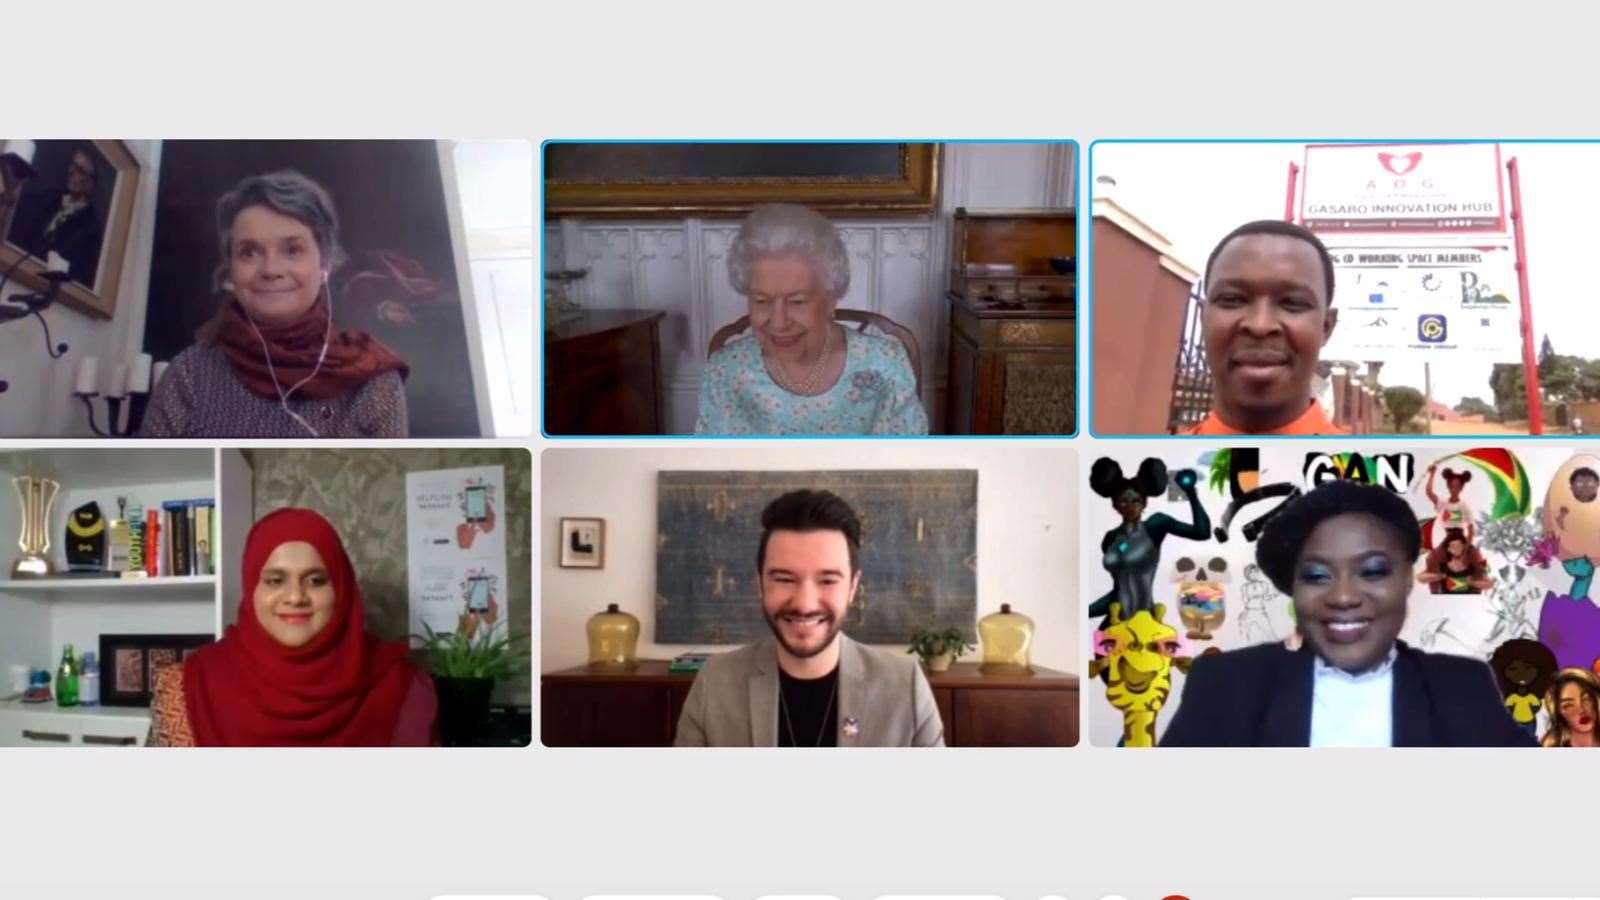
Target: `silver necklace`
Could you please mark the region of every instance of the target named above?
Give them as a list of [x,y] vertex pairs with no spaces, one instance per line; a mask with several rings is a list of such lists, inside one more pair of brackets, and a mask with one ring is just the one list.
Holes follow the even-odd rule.
[[[835,675],[830,691],[829,699],[822,717],[822,722],[814,746],[821,747],[828,728],[829,721],[837,691],[838,681]],[[780,679],[780,707],[791,746],[800,747],[794,730]]]
[[769,374],[780,387],[791,393],[803,395],[813,395],[817,383],[829,360],[834,329],[834,324],[830,321],[827,326],[823,348],[807,377],[801,382],[791,382],[781,365],[776,359],[763,357]]

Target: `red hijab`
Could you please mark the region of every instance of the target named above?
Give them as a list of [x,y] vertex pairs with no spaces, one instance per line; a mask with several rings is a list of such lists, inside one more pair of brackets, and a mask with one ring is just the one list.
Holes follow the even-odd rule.
[[[363,603],[354,571],[335,528],[315,511],[287,507],[273,512],[256,522],[246,540],[243,556],[243,591],[236,625],[229,626],[221,640],[196,652],[183,666],[184,690],[189,721],[198,746],[387,746],[392,744],[403,703],[417,676],[404,642],[384,642],[365,631]],[[308,542],[321,555],[335,593],[335,611],[325,628],[303,647],[289,649],[265,632],[256,615],[253,596],[268,557],[281,543]]]
[[[363,331],[329,330],[328,305],[320,297],[308,312],[290,323],[252,322],[236,298],[226,302],[213,339],[222,349],[238,378],[251,392],[274,401],[280,399],[272,377],[274,371],[284,392],[317,372],[293,393],[299,399],[327,399],[346,395],[380,374],[394,370],[404,378],[410,373],[407,364],[385,344]],[[326,355],[317,367],[325,336],[328,341]],[[263,340],[271,357],[271,370],[263,353]]]

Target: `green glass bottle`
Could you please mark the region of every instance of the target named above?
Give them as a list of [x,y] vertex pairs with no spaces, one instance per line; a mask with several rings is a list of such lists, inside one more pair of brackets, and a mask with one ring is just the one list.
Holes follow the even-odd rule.
[[79,702],[79,683],[80,665],[74,656],[72,644],[67,644],[57,673],[56,682],[56,698],[58,706],[63,707],[77,706]]

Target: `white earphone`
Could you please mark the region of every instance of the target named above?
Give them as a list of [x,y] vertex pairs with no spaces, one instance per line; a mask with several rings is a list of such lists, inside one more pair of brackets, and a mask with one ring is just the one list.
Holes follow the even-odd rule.
[[319,432],[288,406],[289,397],[297,390],[317,375],[324,361],[330,343],[334,309],[333,295],[328,272],[325,268],[322,272],[322,290],[326,293],[328,306],[328,315],[323,344],[313,371],[285,391],[278,380],[268,346],[247,308],[245,308],[246,316],[263,348],[263,352],[274,387],[280,399],[280,405],[286,414],[310,433],[314,437],[320,437]]

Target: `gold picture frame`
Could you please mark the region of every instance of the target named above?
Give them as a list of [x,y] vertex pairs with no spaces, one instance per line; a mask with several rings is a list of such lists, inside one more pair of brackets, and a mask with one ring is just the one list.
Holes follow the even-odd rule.
[[[852,142],[636,143],[546,142],[543,154],[545,218],[740,216],[758,204],[780,202],[801,204],[824,213],[874,215],[928,215],[936,210],[941,152],[939,143]],[[779,167],[749,165],[764,148],[782,148],[771,153],[813,154],[812,160],[828,164],[808,167],[812,171],[784,174]],[[679,165],[669,174],[647,172],[653,154],[675,156]],[[893,172],[864,165],[859,157],[871,154],[879,166],[884,158],[893,155]],[[764,169],[763,174],[749,174],[749,169]]]
[[[96,201],[108,198],[104,218],[97,224],[100,231],[93,276],[88,284],[76,277],[61,284],[58,301],[96,318],[111,320],[115,314],[128,246],[134,208],[142,172],[139,162],[123,140],[43,140],[28,142],[40,148],[41,157],[90,150],[95,162],[97,188],[91,196]],[[30,191],[56,191],[55,183],[65,177],[58,162],[48,167],[36,158],[38,177],[23,184],[20,193],[7,184],[7,202],[0,209],[0,271],[12,271],[11,280],[33,290],[43,290],[48,283],[44,276],[46,261],[31,255],[15,241],[13,231]],[[98,189],[106,170],[115,174],[108,191]],[[4,149],[21,142],[6,141]]]

